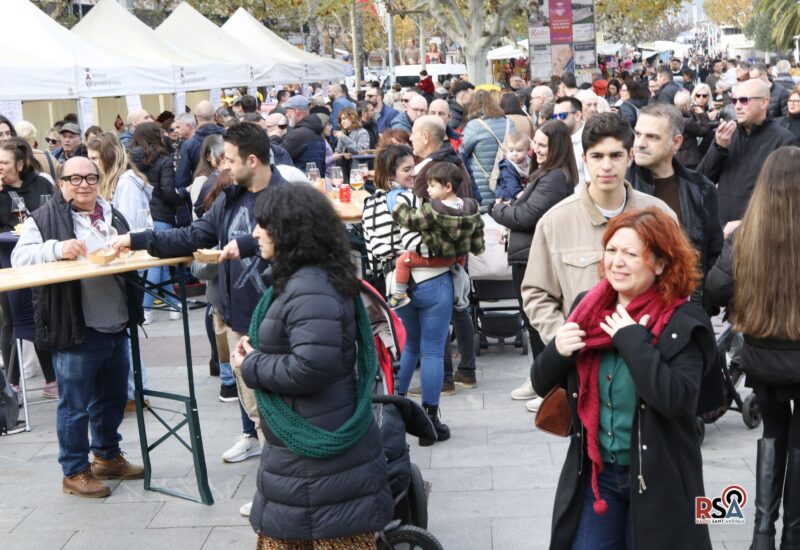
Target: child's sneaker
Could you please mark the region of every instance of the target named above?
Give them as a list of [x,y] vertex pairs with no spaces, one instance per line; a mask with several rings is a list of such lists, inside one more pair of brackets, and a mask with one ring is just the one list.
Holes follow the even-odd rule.
[[391,309],[395,310],[403,307],[409,304],[411,301],[407,293],[400,293],[394,294],[389,298],[388,304]]

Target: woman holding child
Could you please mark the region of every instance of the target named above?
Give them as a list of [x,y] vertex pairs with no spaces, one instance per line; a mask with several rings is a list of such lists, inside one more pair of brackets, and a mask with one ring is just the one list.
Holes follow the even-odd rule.
[[[496,192],[498,196],[489,213],[493,219],[510,230],[507,253],[522,318],[530,339],[530,348],[535,356],[544,348],[538,334],[531,325],[523,309],[520,289],[527,265],[533,234],[539,220],[551,207],[572,194],[577,179],[577,169],[573,152],[571,137],[567,127],[562,121],[548,121],[536,131],[533,141],[534,159],[529,161],[530,169],[529,183],[523,189],[515,178],[509,176],[506,169],[502,170]],[[506,143],[508,153],[503,162],[513,168],[511,176],[519,173],[519,165],[528,159],[526,152],[522,162],[518,161],[518,151],[530,149],[530,142],[524,134],[512,132]],[[528,380],[518,391],[512,392],[512,398],[531,399],[535,396]],[[529,408],[538,407],[537,402],[530,404]]]

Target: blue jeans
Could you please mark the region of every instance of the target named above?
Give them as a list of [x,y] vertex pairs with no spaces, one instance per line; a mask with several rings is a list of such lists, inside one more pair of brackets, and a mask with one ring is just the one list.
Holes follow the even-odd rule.
[[598,475],[598,482],[601,497],[606,500],[608,507],[606,514],[599,516],[594,511],[595,496],[591,488],[591,476],[587,475],[584,491],[583,507],[580,522],[572,544],[572,550],[628,550],[632,550],[632,522],[630,504],[630,474],[629,467],[604,462],[602,471]]
[[453,304],[453,284],[449,272],[417,284],[410,296],[412,303],[396,311],[404,325],[407,335],[406,345],[400,361],[399,382],[398,392],[403,394],[407,393],[417,362],[421,359],[420,379],[421,383],[423,404],[434,406],[438,405],[443,381],[444,353],[444,345],[449,333],[449,326]]
[[[148,268],[146,278],[150,283],[157,284],[170,280],[169,269],[165,266],[160,267]],[[149,293],[145,293],[144,297],[143,306],[146,310],[150,310],[154,304],[155,297]],[[154,231],[160,231],[172,229],[174,225],[164,222],[154,221]],[[166,301],[172,305],[177,305],[177,301],[171,297],[165,297]],[[180,265],[177,269],[181,269]]]
[[[66,477],[77,475],[89,465],[88,454],[90,449],[97,456],[108,459],[115,457],[120,453],[119,443],[121,439],[118,429],[123,419],[127,398],[126,387],[130,356],[129,339],[125,331],[114,334],[104,334],[87,327],[84,342],[53,352],[53,360],[59,392],[56,423],[59,446],[59,462]],[[90,429],[92,438],[91,447],[88,435]]]

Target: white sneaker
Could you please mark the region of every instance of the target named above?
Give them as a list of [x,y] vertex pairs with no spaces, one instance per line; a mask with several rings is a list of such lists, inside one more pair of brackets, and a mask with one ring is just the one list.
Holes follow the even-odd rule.
[[152,323],[154,319],[152,310],[145,310],[144,313],[144,320],[142,324],[144,325],[148,325]]
[[543,397],[537,397],[526,402],[525,406],[528,411],[534,413],[538,412],[540,406],[543,401]]
[[535,398],[537,395],[532,386],[533,385],[529,377],[525,382],[525,383],[516,389],[511,392],[511,398],[514,400],[529,400]]
[[182,312],[176,311],[171,311],[169,314],[169,319],[172,320],[178,320],[182,319]]
[[249,517],[251,512],[252,505],[252,501],[247,503],[240,507],[239,511],[241,515],[245,517]]
[[239,462],[261,454],[261,447],[257,437],[251,437],[246,434],[242,434],[237,439],[234,445],[223,454],[222,458],[224,462],[233,463]]

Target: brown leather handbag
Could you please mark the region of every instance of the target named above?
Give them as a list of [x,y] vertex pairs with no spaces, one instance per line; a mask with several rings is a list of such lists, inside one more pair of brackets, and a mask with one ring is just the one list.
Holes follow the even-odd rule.
[[550,391],[543,399],[535,418],[535,425],[537,429],[557,436],[564,437],[568,436],[571,432],[571,416],[568,404],[566,391],[563,387],[557,386]]

